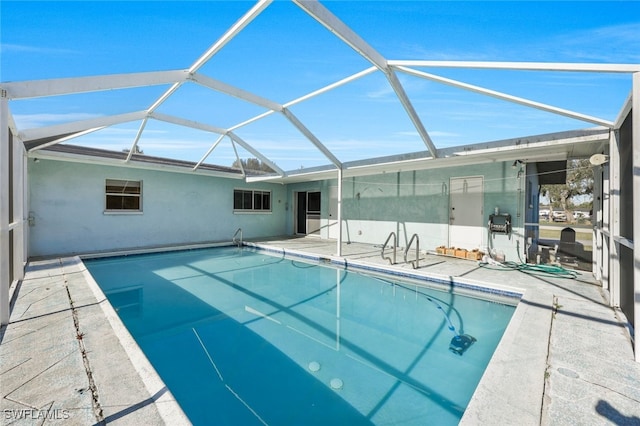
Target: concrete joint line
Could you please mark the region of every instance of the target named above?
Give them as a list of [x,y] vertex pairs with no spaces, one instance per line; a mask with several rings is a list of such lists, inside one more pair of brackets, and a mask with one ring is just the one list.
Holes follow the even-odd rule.
[[541,424],[551,398],[547,395],[548,387],[550,383],[550,376],[551,366],[550,362],[551,350],[551,342],[554,323],[555,318],[557,313],[560,306],[558,302],[558,297],[554,295],[553,298],[551,315],[549,331],[548,336],[545,367],[543,391],[541,408],[540,417],[540,424]]
[[[0,376],[4,375],[5,374],[16,368],[18,368],[27,362],[31,361],[32,358],[27,358],[16,364],[14,365],[5,370],[1,371],[0,372]],[[29,335],[31,333],[30,331]]]
[[601,388],[614,393],[628,400],[633,401],[640,404],[640,400],[633,398],[618,391],[609,387],[583,379],[581,377],[577,379],[581,381]]
[[82,357],[89,384],[89,388],[91,392],[94,415],[98,424],[102,425],[106,424],[102,408],[100,404],[97,387],[93,378],[92,372],[86,348],[83,339],[84,333],[80,331],[80,327],[78,313],[71,296],[66,275],[61,261],[62,275],[64,279],[64,283],[71,309],[74,325],[76,332],[76,337]]
[[39,299],[31,303],[29,303],[27,307],[19,317],[19,319],[21,319],[26,315],[29,310],[33,305],[42,301],[46,299],[54,296],[54,295],[53,291],[46,296]]
[[[36,374],[24,382],[14,389],[7,393],[3,398],[11,400],[14,402],[23,403],[12,399],[8,397],[19,389],[28,384],[34,380],[47,371],[55,366],[66,358],[72,355],[74,351],[72,351],[58,359],[58,360],[54,362],[47,367]],[[30,358],[19,365],[21,365],[32,359]],[[36,406],[31,408],[37,408]]]
[[[41,408],[23,401],[5,396],[4,399],[29,408],[30,409],[34,410],[38,410]],[[45,407],[48,405],[52,406],[55,401],[55,400],[42,406]],[[48,409],[47,412],[49,411]]]

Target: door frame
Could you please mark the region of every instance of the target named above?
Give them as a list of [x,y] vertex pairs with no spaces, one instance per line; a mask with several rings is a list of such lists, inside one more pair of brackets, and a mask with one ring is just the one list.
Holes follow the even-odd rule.
[[[316,190],[311,190],[307,191],[295,191],[294,194],[295,205],[294,214],[294,235],[316,236],[320,236],[320,228],[313,233],[309,233],[309,221],[310,215],[315,215],[317,221],[317,216],[321,216],[322,196],[322,191]],[[320,204],[320,210],[309,212],[308,207],[309,194],[315,194],[318,193]],[[304,229],[301,233],[300,226],[301,224],[300,219],[301,214],[304,216]]]

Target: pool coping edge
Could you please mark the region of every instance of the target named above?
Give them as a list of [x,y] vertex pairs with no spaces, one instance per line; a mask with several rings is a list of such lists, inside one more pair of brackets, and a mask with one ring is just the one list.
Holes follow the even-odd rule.
[[[144,385],[158,412],[165,424],[187,424],[191,423],[168,387],[161,378],[144,353],[130,333],[108,300],[106,296],[84,264],[79,256],[68,257],[74,263],[80,266],[82,276],[95,297],[119,342]],[[163,389],[167,389],[156,399],[155,395],[159,394]]]

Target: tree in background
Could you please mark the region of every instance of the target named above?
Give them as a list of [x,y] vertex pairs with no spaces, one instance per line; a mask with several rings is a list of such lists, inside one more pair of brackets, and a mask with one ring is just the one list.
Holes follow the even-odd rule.
[[250,158],[246,159],[240,159],[240,163],[237,158],[231,166],[235,168],[240,168],[240,164],[245,171],[253,171],[271,173],[275,172],[267,164],[256,158]]
[[[571,210],[579,205],[583,206],[586,199],[590,209],[592,207],[594,183],[593,170],[588,158],[578,160],[568,160],[568,164],[566,183],[553,185],[542,185],[540,193],[542,196],[548,198],[550,206],[552,210],[561,210],[565,212],[567,219],[571,220],[573,217]],[[576,200],[583,200],[577,203]]]

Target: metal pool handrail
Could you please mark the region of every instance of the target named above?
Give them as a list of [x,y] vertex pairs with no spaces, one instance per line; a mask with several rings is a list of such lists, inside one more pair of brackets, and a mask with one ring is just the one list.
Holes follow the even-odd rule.
[[[392,265],[396,263],[396,252],[397,240],[395,232],[391,232],[382,246],[381,253],[381,254],[382,259],[388,260],[390,263]],[[392,236],[393,238],[393,260],[389,257],[385,257],[385,249]]]
[[[243,239],[242,228],[238,228],[234,234],[232,240],[233,243],[240,247],[243,245]],[[239,243],[237,240],[236,242],[236,237],[239,233],[240,237]]]
[[[413,269],[417,269],[419,266],[419,238],[417,233],[412,235],[412,237],[407,245],[407,246],[404,252],[404,262],[407,263],[411,263]],[[407,261],[407,255],[409,251],[414,240],[415,239],[416,241],[416,257],[415,261]]]

